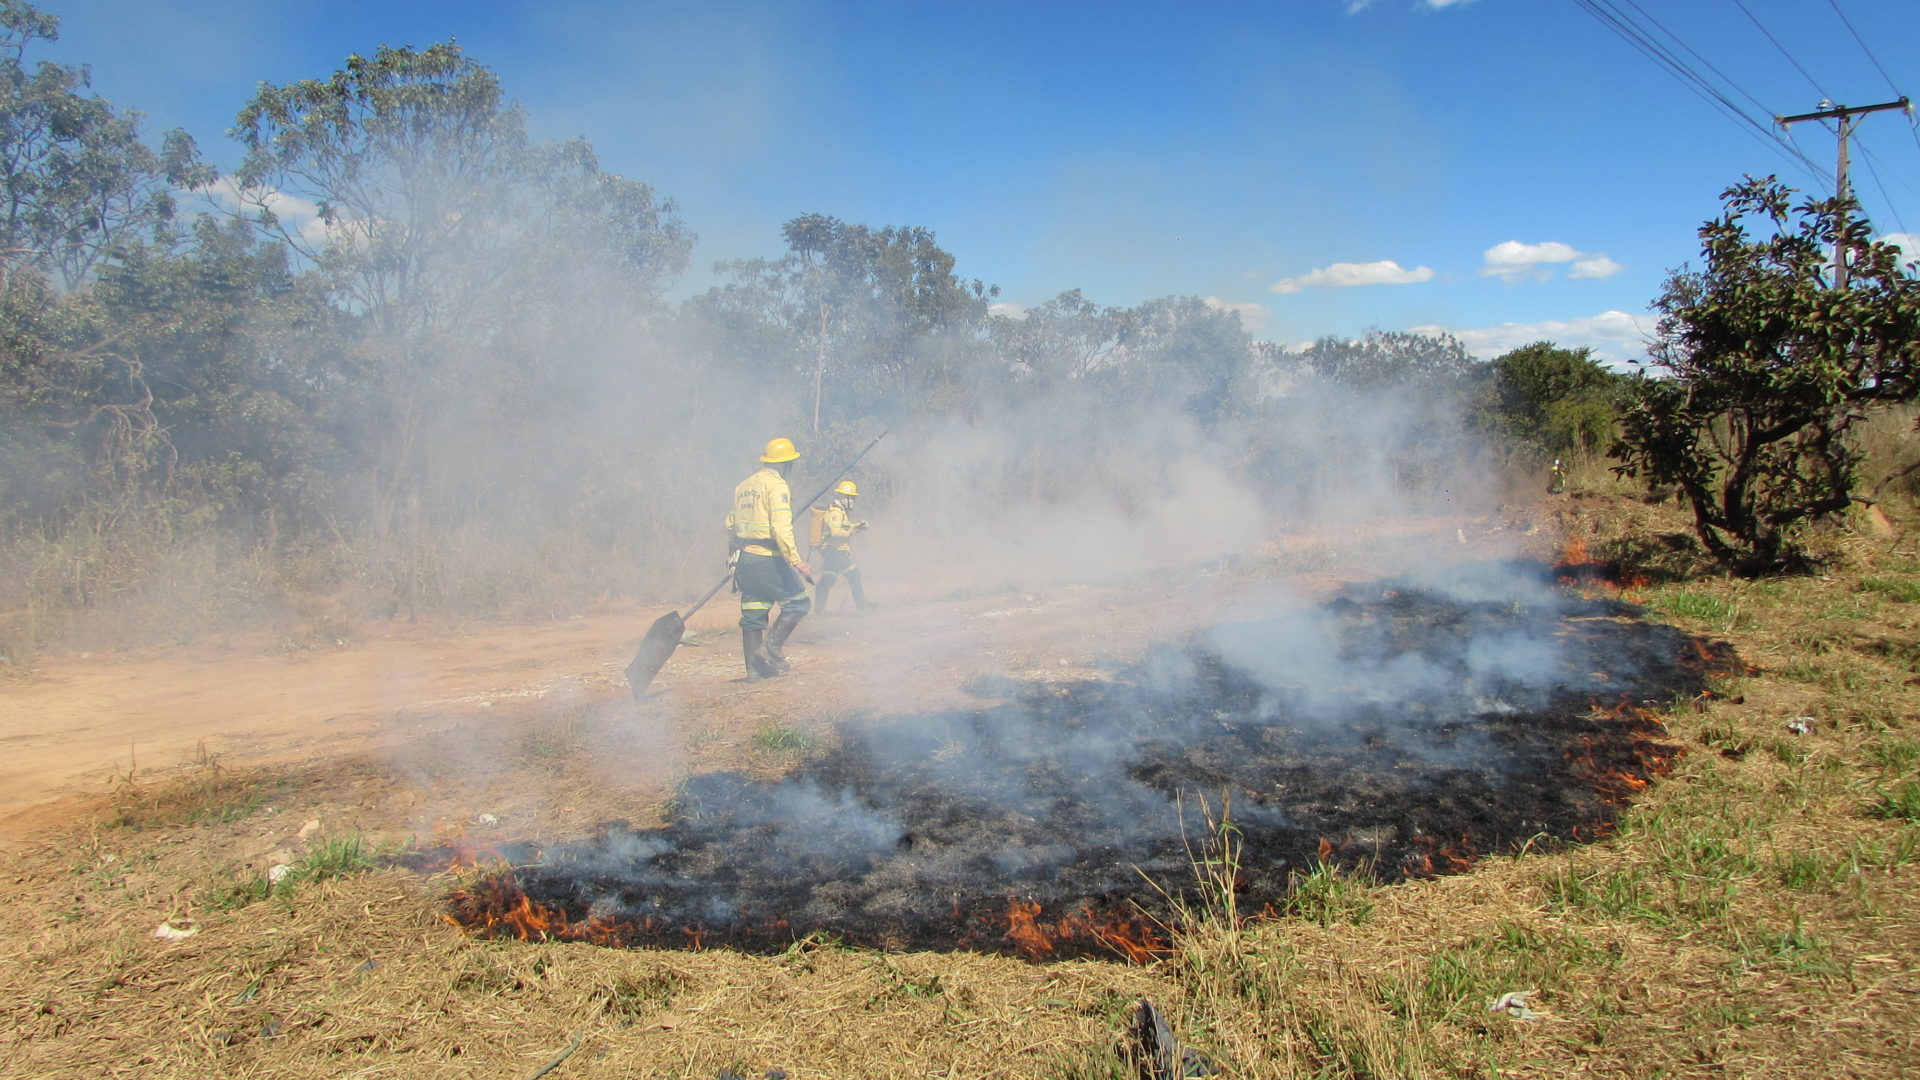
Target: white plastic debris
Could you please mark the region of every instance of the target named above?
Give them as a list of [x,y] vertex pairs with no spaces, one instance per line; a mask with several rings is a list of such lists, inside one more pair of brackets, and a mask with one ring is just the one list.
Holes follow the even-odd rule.
[[1787,730],[1795,734],[1803,735],[1811,733],[1816,718],[1809,716],[1801,716],[1787,720],[1784,725]]
[[1516,1019],[1534,1019],[1537,1014],[1528,1006],[1528,998],[1536,991],[1527,990],[1507,992],[1491,1002],[1488,1011],[1507,1015]]
[[186,939],[198,933],[198,927],[189,923],[182,926],[177,926],[172,922],[164,922],[154,931],[154,936],[159,939],[169,941],[177,941]]
[[273,865],[268,871],[266,876],[270,884],[278,885],[292,873],[294,868],[291,864]]
[[500,820],[496,815],[489,813],[481,813],[475,820],[476,824],[486,827],[493,827],[498,825]]

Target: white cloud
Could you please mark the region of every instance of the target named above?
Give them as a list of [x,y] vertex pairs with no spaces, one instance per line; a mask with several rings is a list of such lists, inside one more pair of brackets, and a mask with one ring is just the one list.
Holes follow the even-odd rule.
[[1015,320],[1024,320],[1028,315],[1030,310],[1021,305],[1004,301],[990,304],[988,310],[990,315],[1003,317]]
[[1239,315],[1242,327],[1251,333],[1256,333],[1266,328],[1271,312],[1270,308],[1263,305],[1251,302],[1239,303],[1229,302],[1213,296],[1204,297],[1204,302],[1210,307],[1218,310],[1235,312]]
[[1570,262],[1579,257],[1579,252],[1569,245],[1559,242],[1548,242],[1537,244],[1526,244],[1516,241],[1508,240],[1484,251],[1484,258],[1487,268],[1483,273],[1501,273],[1505,268],[1530,269],[1537,263]]
[[1301,276],[1284,279],[1271,286],[1271,291],[1285,294],[1296,293],[1307,287],[1321,287],[1334,288],[1379,285],[1394,285],[1427,282],[1434,277],[1434,270],[1423,265],[1410,270],[1402,268],[1395,260],[1382,260],[1370,263],[1336,263]]
[[1529,277],[1538,280],[1548,280],[1552,275],[1551,265],[1569,263],[1573,265],[1567,277],[1575,279],[1604,278],[1619,272],[1625,268],[1602,253],[1582,252],[1563,242],[1553,241],[1531,244],[1507,240],[1483,251],[1484,264],[1480,272],[1481,276],[1494,276],[1510,282]]
[[1581,258],[1574,261],[1568,275],[1569,279],[1600,279],[1612,276],[1624,270],[1625,266],[1602,254],[1598,254]]
[[1883,242],[1892,244],[1901,248],[1906,261],[1920,259],[1920,234],[1908,233],[1890,233],[1879,238]]
[[1413,332],[1426,334],[1447,333],[1459,340],[1471,353],[1482,359],[1491,359],[1518,347],[1540,341],[1548,341],[1565,348],[1590,347],[1596,359],[1616,367],[1644,357],[1647,343],[1656,328],[1655,317],[1646,314],[1636,315],[1617,310],[1610,310],[1594,316],[1573,319],[1523,323],[1511,322],[1489,327],[1465,328],[1431,325],[1411,328]]

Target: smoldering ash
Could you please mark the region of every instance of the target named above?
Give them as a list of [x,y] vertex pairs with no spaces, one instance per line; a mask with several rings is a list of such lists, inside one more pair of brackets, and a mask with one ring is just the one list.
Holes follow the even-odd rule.
[[1242,911],[1284,908],[1291,880],[1323,863],[1388,880],[1462,870],[1480,855],[1603,835],[1625,799],[1667,768],[1674,754],[1650,708],[1702,691],[1709,673],[1733,658],[1671,628],[1638,621],[1619,601],[1561,595],[1540,570],[1499,564],[1348,589],[1322,605],[1282,617],[1217,626],[1153,650],[1102,679],[1062,681],[975,680],[976,707],[916,716],[869,716],[842,725],[828,750],[774,782],[730,772],[694,776],[679,788],[663,827],[641,830],[612,823],[584,842],[517,853],[524,864],[486,874],[451,897],[450,918],[482,932],[624,944],[781,950],[812,934],[888,948],[972,948],[1046,957],[1113,952],[1140,960],[1162,951],[1195,882],[1195,863],[1223,834],[1233,839],[1232,889]]

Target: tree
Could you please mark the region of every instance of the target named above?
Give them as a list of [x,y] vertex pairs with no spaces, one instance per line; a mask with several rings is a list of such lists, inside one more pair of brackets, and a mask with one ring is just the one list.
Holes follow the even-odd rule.
[[[354,55],[329,79],[263,86],[236,118],[235,133],[249,153],[236,177],[239,193],[260,221],[326,273],[349,305],[378,319],[387,333],[469,326],[483,333],[504,322],[493,302],[555,270],[584,265],[618,274],[624,295],[649,303],[685,265],[692,242],[671,201],[659,201],[642,182],[603,173],[585,141],[535,144],[527,136],[523,111],[504,100],[496,75],[448,42],[421,49],[380,47],[371,57]],[[310,211],[312,220],[285,220],[287,213]],[[539,272],[515,275],[530,259]]]
[[1610,443],[1626,387],[1626,379],[1593,360],[1589,348],[1564,349],[1544,341],[1522,346],[1492,360],[1479,375],[1482,383],[1477,404],[1482,424],[1535,453],[1554,456],[1593,451]]
[[[1870,225],[1850,198],[1791,203],[1793,192],[1772,178],[1748,179],[1723,191],[1724,214],[1699,228],[1705,269],[1672,273],[1655,305],[1662,314],[1653,355],[1657,377],[1638,379],[1614,453],[1620,474],[1678,486],[1691,504],[1702,543],[1718,558],[1746,572],[1774,571],[1802,561],[1792,533],[1811,517],[1845,510],[1853,499],[1858,457],[1850,433],[1871,409],[1914,400],[1920,392],[1920,286],[1893,245],[1872,241]],[[1846,285],[1835,289],[1826,278],[1836,247],[1848,265]]]
[[[738,260],[720,266],[733,280],[697,300],[709,324],[736,327],[755,340],[772,334],[788,344],[771,352],[774,365],[795,365],[794,372],[767,371],[775,379],[807,372],[817,427],[860,415],[896,414],[924,405],[956,384],[979,350],[978,336],[986,325],[986,305],[999,288],[956,276],[954,256],[940,248],[932,231],[918,226],[873,228],[814,213],[790,220],[781,230],[789,251],[783,258]],[[769,355],[745,357],[751,363],[766,363]]]
[[1120,336],[1117,362],[1099,373],[1115,377],[1131,398],[1171,403],[1204,426],[1212,426],[1236,406],[1245,404],[1245,380],[1254,351],[1236,312],[1215,307],[1196,297],[1168,297],[1145,302],[1126,313]]
[[[579,385],[567,362],[617,339],[656,311],[666,284],[685,267],[693,241],[673,205],[641,182],[604,172],[586,141],[534,143],[520,108],[505,100],[496,75],[448,42],[422,49],[381,47],[370,56],[353,55],[330,77],[262,87],[236,118],[234,133],[248,151],[235,188],[258,227],[292,247],[326,284],[332,302],[360,326],[343,340],[333,364],[353,373],[331,405],[342,420],[358,419],[365,457],[374,534],[389,555],[405,548],[410,597],[417,577],[422,517],[440,511],[452,526],[500,489],[488,465],[553,454],[551,447],[515,451],[514,435],[541,440],[528,417]],[[488,430],[488,457],[466,450],[473,430]]]
[[992,319],[989,332],[995,354],[1006,367],[1008,375],[1029,393],[1044,392],[1071,381],[1084,379],[1113,360],[1129,320],[1125,310],[1100,306],[1087,300],[1078,289],[1065,292],[1026,312],[1022,318],[999,316]]
[[1312,343],[1300,355],[1305,366],[1316,375],[1356,389],[1432,388],[1452,385],[1473,367],[1473,358],[1452,335],[1372,330],[1356,341],[1327,336]]
[[0,0],[0,268],[9,273],[26,266],[47,275],[64,291],[85,283],[100,260],[117,246],[136,241],[171,222],[174,212],[173,190],[211,182],[212,170],[198,161],[194,141],[178,129],[165,133],[160,152],[152,149],[139,139],[139,113],[119,110],[100,96],[87,94],[90,76],[86,68],[42,62],[29,71],[24,56],[34,42],[58,39],[58,19],[17,0]]
[[58,19],[17,0],[0,0],[0,519],[20,514],[39,523],[56,520],[92,497],[120,501],[140,496],[154,477],[165,478],[174,454],[140,350],[156,319],[109,311],[94,293],[99,278],[130,258],[165,260],[179,239],[172,190],[208,181],[212,171],[196,160],[193,141],[177,130],[166,134],[159,152],[140,141],[139,115],[89,93],[88,69],[43,62],[29,69],[26,53],[37,42],[58,40]]

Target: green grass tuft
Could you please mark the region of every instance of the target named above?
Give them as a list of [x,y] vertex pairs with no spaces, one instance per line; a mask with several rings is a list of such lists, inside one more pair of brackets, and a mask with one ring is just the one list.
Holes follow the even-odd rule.
[[753,745],[763,753],[791,756],[804,755],[819,746],[817,737],[792,725],[775,723],[766,725],[753,732],[751,739]]
[[1920,578],[1900,576],[1902,577],[1866,577],[1861,579],[1859,585],[1862,590],[1880,594],[1901,603],[1909,603],[1920,602]]

